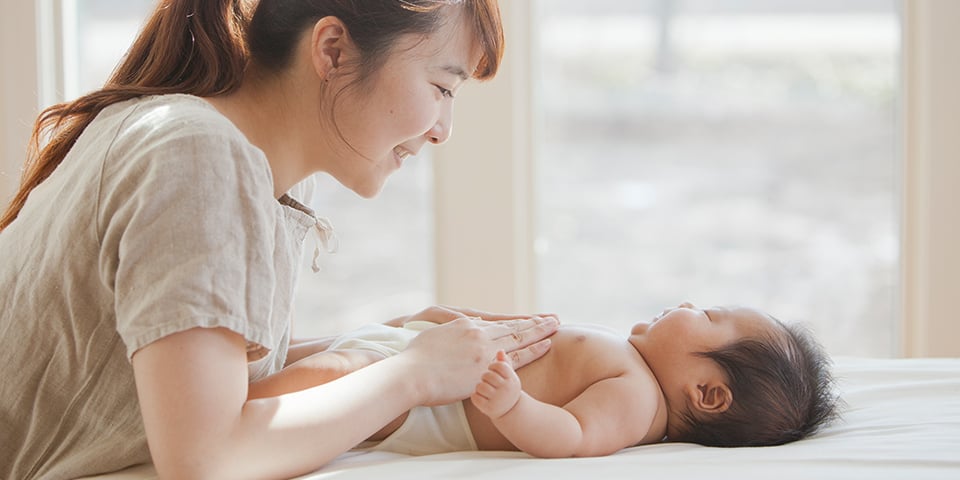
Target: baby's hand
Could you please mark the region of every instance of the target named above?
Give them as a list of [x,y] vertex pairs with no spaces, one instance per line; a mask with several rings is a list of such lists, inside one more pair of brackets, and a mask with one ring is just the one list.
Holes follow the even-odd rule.
[[519,400],[521,392],[521,384],[519,378],[507,360],[505,353],[501,350],[497,354],[496,360],[489,365],[488,371],[483,374],[471,397],[472,403],[483,413],[492,419],[499,418],[511,410]]

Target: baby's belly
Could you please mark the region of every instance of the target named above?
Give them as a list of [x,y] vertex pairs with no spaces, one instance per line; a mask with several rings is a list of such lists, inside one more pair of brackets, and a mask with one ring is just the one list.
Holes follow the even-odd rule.
[[[597,350],[612,351],[627,344],[624,340],[601,332],[593,332],[575,329],[561,329],[552,339],[552,349],[544,357],[517,371],[525,392],[535,399],[552,405],[563,406],[571,401],[593,383],[609,374],[604,368],[581,368],[589,363],[584,361],[585,357],[593,357]],[[463,401],[466,416],[479,450],[518,450],[497,429],[489,418],[481,412],[468,399]],[[597,363],[590,363],[594,367],[598,367]]]

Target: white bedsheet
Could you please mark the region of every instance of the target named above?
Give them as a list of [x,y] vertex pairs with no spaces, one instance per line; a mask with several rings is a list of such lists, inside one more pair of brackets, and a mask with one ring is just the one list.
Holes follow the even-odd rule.
[[[379,452],[348,452],[318,471],[299,478],[303,480],[388,478],[392,480],[436,478],[476,479],[587,479],[632,478],[699,479],[734,478],[738,480],[757,478],[819,480],[826,479],[960,479],[960,359],[873,359],[841,358],[836,360],[835,370],[842,397],[847,402],[842,419],[812,438],[779,447],[721,449],[685,444],[662,444],[630,448],[608,457],[567,459],[536,459],[519,452],[463,452],[417,457]],[[93,477],[102,480],[144,480],[157,478],[151,466],[140,466],[110,475]]]

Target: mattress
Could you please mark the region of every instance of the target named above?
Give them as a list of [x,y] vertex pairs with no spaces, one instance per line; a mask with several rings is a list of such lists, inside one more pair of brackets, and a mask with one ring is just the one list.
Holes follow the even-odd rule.
[[[960,479],[960,359],[889,359],[837,358],[834,369],[844,406],[841,419],[811,438],[781,446],[752,448],[714,448],[688,444],[658,444],[629,448],[607,457],[560,459],[538,459],[519,452],[461,452],[417,457],[381,452],[347,452],[316,472],[298,478],[303,480],[388,478],[392,480],[435,478],[477,479],[488,478],[558,479],[655,478],[683,479],[722,478],[750,479],[754,478],[797,479]],[[158,478],[150,465],[143,465],[112,474],[93,477],[102,480],[141,480]]]

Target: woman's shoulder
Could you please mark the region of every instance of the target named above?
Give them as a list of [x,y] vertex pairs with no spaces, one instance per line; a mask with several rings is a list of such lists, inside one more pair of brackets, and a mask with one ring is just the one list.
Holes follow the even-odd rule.
[[113,105],[104,111],[100,120],[118,124],[118,133],[120,137],[148,139],[158,141],[169,139],[196,138],[212,137],[220,141],[236,141],[248,145],[243,135],[228,118],[219,113],[210,103],[199,97],[183,94],[168,94],[141,97]]
[[[261,184],[272,192],[272,178],[266,157],[260,149],[250,143],[237,127],[204,99],[189,95],[172,94],[142,97],[113,105],[98,116],[99,128],[94,129],[107,138],[91,139],[91,143],[107,147],[104,174],[111,177],[128,179],[142,177],[147,171],[167,176],[172,175],[197,181],[207,180],[220,182],[229,177],[241,182]],[[227,181],[226,188],[236,187]]]

